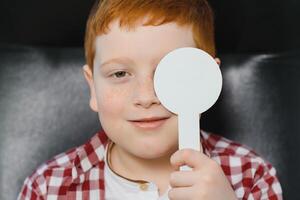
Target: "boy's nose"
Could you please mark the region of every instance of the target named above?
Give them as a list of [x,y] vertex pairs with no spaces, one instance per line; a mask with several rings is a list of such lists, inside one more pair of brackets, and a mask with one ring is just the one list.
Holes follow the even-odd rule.
[[140,106],[146,108],[148,108],[154,104],[159,105],[160,103],[160,102],[155,93],[153,80],[152,78],[148,78],[138,82],[136,89],[135,87],[134,96],[134,103],[136,106]]

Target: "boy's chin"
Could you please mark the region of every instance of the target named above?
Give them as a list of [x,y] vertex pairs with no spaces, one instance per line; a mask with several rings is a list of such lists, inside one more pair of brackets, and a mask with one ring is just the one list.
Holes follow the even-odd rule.
[[138,148],[134,149],[134,152],[131,152],[137,157],[143,159],[151,160],[155,159],[159,159],[168,158],[177,150],[176,147],[169,146],[158,146],[154,145],[150,148],[148,147]]

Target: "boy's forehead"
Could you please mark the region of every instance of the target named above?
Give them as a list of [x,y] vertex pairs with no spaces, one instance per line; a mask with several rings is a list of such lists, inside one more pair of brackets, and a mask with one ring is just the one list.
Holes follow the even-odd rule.
[[129,30],[125,27],[120,28],[119,24],[119,20],[114,20],[110,25],[107,34],[103,34],[96,37],[95,43],[96,51],[95,59],[100,60],[103,62],[109,59],[117,57],[128,57],[134,59],[154,59],[161,58],[167,53],[177,48],[189,46],[195,47],[195,43],[193,38],[192,29],[188,26],[178,26],[175,22],[164,24],[157,26],[146,26],[138,25],[133,29]]

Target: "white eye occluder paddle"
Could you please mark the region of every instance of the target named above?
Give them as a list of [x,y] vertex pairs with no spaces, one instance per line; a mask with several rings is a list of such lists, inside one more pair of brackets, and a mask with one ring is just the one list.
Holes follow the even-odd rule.
[[[175,49],[162,58],[156,69],[154,76],[154,87],[157,97],[165,108],[178,115],[178,135],[179,149],[191,148],[198,151],[202,151],[200,139],[200,124],[199,122],[201,113],[207,111],[217,100],[221,92],[222,86],[222,75],[219,67],[214,58],[204,51],[197,48],[189,47],[185,47],[183,48]],[[191,168],[187,166],[182,166],[179,170],[191,170]]]

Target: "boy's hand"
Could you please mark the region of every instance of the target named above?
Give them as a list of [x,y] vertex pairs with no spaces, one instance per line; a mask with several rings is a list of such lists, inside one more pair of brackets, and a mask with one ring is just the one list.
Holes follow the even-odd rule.
[[[178,150],[171,156],[170,161],[172,165],[177,171],[171,173],[170,180],[170,185],[172,188],[169,192],[169,196],[170,200],[238,200],[230,184],[218,163],[213,160],[209,158],[201,152],[190,149],[185,149],[183,150]],[[187,165],[192,168],[192,171],[178,171],[179,167],[183,165]]]

